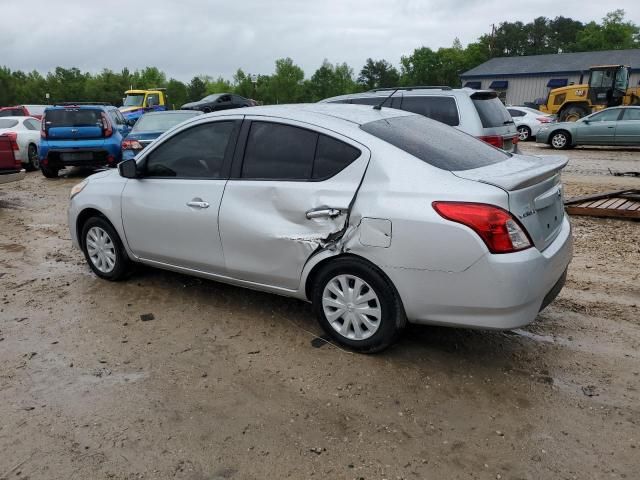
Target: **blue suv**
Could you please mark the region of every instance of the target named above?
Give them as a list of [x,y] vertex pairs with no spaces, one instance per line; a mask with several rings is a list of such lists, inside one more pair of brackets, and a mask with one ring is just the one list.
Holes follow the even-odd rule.
[[121,144],[123,139],[129,132],[129,126],[122,114],[117,108],[110,105],[97,103],[66,103],[49,107],[44,111],[41,130],[40,157],[40,165],[43,175],[48,178],[57,178],[59,170],[67,166],[114,167],[122,160]]

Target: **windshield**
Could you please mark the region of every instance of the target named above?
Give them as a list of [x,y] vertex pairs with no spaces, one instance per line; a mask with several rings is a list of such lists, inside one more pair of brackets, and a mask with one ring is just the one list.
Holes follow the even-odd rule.
[[94,126],[102,126],[101,110],[85,109],[61,109],[59,110],[50,110],[45,113],[45,123],[47,128],[56,127],[71,127]]
[[19,122],[17,120],[7,119],[0,119],[0,129],[12,128],[16,126]]
[[618,71],[616,76],[615,85],[615,89],[620,91],[624,91],[627,89],[628,85],[629,73],[627,67],[621,67]]
[[183,113],[172,113],[152,115],[143,115],[133,127],[132,132],[164,132],[187,119],[199,115],[199,112],[187,112]]
[[128,106],[142,106],[144,99],[144,94],[129,94],[125,99],[123,105],[123,106],[127,107]]
[[514,123],[512,118],[502,102],[495,96],[480,96],[475,93],[472,97],[473,102],[479,115],[484,128],[494,128]]
[[508,159],[510,155],[487,144],[467,134],[436,121],[424,117],[420,115],[412,115],[379,120],[361,125],[361,129],[383,140],[433,166],[444,170],[455,171],[474,169],[501,162]]

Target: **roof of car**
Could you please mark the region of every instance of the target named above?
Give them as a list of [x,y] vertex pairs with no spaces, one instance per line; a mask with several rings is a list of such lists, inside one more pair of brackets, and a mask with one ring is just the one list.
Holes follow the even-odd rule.
[[183,110],[179,109],[177,110],[171,110],[151,112],[145,113],[144,116],[170,115],[173,114],[186,114],[186,113],[194,115],[198,115],[203,113],[203,112],[196,110],[189,110],[185,109]]
[[365,105],[339,104],[297,104],[258,106],[240,110],[226,110],[210,113],[204,116],[212,117],[234,115],[240,114],[245,115],[276,117],[306,122],[313,120],[323,123],[336,119],[359,125],[386,118],[416,115],[412,113],[390,108],[375,109],[371,106]]
[[106,110],[111,109],[116,109],[116,107],[112,105],[107,105],[98,103],[92,104],[94,103],[76,103],[78,104],[70,103],[63,104],[59,104],[48,106],[45,110],[45,112],[49,110],[56,110],[72,108],[77,109],[102,109]]
[[319,103],[326,103],[357,98],[380,98],[398,96],[409,96],[444,95],[448,96],[465,95],[470,96],[478,92],[482,93],[484,92],[493,93],[493,90],[479,90],[467,88],[460,88],[456,89],[448,88],[424,88],[416,87],[409,89],[405,88],[396,90],[372,90],[364,92],[354,93],[331,97],[320,101]]

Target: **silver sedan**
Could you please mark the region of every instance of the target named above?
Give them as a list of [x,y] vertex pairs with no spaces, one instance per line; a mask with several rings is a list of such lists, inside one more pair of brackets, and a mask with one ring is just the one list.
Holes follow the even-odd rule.
[[529,323],[561,290],[572,254],[571,228],[563,209],[560,173],[567,161],[562,157],[539,158],[508,154],[443,124],[418,115],[392,109],[377,110],[368,106],[318,104],[266,107],[213,113],[189,120],[167,132],[133,160],[123,161],[116,170],[97,173],[72,188],[68,220],[74,245],[83,251],[89,266],[101,279],[116,280],[125,278],[131,264],[135,262],[310,301],[322,327],[338,343],[358,351],[375,352],[391,345],[408,322],[509,330]]

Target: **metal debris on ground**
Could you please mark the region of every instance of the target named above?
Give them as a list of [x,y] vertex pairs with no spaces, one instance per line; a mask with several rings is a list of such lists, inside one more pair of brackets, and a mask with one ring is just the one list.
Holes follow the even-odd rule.
[[640,177],[640,171],[635,171],[621,172],[612,170],[609,168],[608,170],[611,175],[616,176],[625,176]]
[[600,217],[612,217],[617,218],[640,219],[640,189],[627,189],[571,198],[565,201],[566,212],[572,215],[582,215]]

